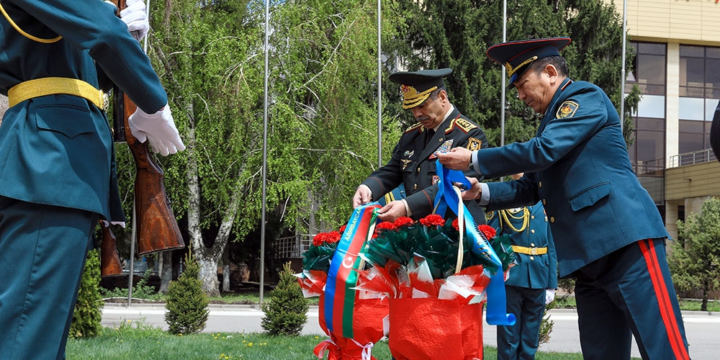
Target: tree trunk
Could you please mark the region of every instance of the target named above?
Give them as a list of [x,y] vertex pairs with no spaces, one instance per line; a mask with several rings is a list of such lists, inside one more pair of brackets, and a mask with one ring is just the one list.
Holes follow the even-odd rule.
[[172,280],[173,269],[172,256],[172,251],[162,251],[159,256],[160,268],[160,280],[161,280],[159,292],[164,294],[168,292],[167,291],[169,284]]
[[700,311],[708,311],[708,306],[707,308],[708,302],[709,282],[710,281],[706,280],[705,279],[703,289],[703,293],[701,307]]
[[[191,128],[188,134],[188,143],[191,145],[187,147],[188,157],[188,181],[189,195],[188,218],[188,227],[193,251],[200,268],[199,274],[203,290],[210,296],[220,296],[217,274],[217,266],[229,239],[230,232],[237,212],[238,203],[243,190],[240,181],[234,190],[230,202],[225,210],[222,222],[212,248],[206,248],[202,240],[202,235],[200,227],[200,195],[197,159],[194,146],[195,142],[194,129]],[[242,174],[245,164],[243,164],[238,174]]]
[[223,271],[222,292],[226,293],[230,291],[230,282],[231,274],[230,265],[229,252],[227,246],[226,246],[222,256],[223,264]]

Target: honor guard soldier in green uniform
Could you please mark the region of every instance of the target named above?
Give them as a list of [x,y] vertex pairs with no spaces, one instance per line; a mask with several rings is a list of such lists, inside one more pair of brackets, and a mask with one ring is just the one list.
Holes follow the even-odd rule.
[[139,106],[129,121],[133,134],[141,141],[149,140],[153,150],[165,155],[184,149],[169,108],[166,94],[148,58],[128,30],[139,30],[140,38],[148,29],[142,1],[128,1],[128,8],[121,15],[130,19],[125,22],[116,16],[117,9],[111,4],[98,0],[3,0],[0,5],[0,93],[8,95],[9,107],[0,126],[0,259],[4,272],[0,287],[0,356],[3,360],[62,359],[84,264],[92,233],[99,220],[125,222],[117,186],[113,140],[99,87],[98,68]]
[[[380,209],[379,218],[384,221],[393,221],[400,216],[409,216],[417,220],[432,213],[437,190],[436,151],[442,152],[458,147],[476,150],[488,147],[485,135],[478,125],[466,118],[450,103],[443,79],[447,75],[451,74],[452,70],[448,68],[413,72],[397,72],[390,75],[390,80],[401,85],[403,100],[403,108],[411,111],[417,123],[406,130],[396,147],[390,160],[386,165],[375,171],[359,186],[353,199],[353,208],[378,199],[403,183],[406,198],[392,201]],[[486,223],[483,209],[473,202],[465,202],[477,224]]]
[[[505,283],[507,307],[507,312],[515,314],[517,320],[513,326],[498,326],[497,333],[498,360],[523,360],[534,359],[539,345],[540,326],[546,304],[553,301],[557,284],[557,262],[555,249],[547,217],[542,202],[535,205],[487,212],[488,224],[497,230],[497,234],[506,234],[510,236],[513,251],[516,255],[517,264],[510,269],[508,278]],[[516,174],[511,177],[516,180],[522,177],[522,174]]]
[[536,112],[544,115],[536,136],[528,142],[471,152],[464,149],[456,149],[440,158],[442,164],[454,169],[466,170],[471,164],[476,173],[491,178],[524,172],[522,179],[502,183],[482,184],[471,178],[473,185],[462,198],[476,198],[490,210],[531,205],[541,201],[548,215],[556,247],[560,277],[574,277],[582,353],[585,359],[630,359],[633,334],[643,359],[689,359],[684,327],[666,259],[665,240],[668,235],[657,207],[632,170],[617,110],[603,90],[593,84],[569,79],[567,64],[558,52],[570,43],[569,37],[515,41],[494,45],[488,49],[488,56],[508,69],[511,85],[517,89],[519,98]]

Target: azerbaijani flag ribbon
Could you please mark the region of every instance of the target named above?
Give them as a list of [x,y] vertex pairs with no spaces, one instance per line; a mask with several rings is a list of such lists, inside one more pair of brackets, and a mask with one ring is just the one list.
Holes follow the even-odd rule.
[[353,311],[356,297],[355,291],[350,288],[356,287],[357,273],[353,270],[359,267],[361,260],[358,255],[363,248],[368,237],[368,233],[377,220],[376,210],[382,208],[378,203],[374,202],[359,207],[354,210],[338,244],[330,265],[325,291],[324,312],[327,327],[329,332],[341,337],[353,338]]
[[492,325],[513,325],[516,319],[514,314],[506,314],[506,297],[502,267],[502,263],[487,239],[480,235],[474,220],[465,206],[460,200],[453,187],[453,183],[460,183],[469,188],[470,184],[463,172],[444,168],[441,163],[436,161],[436,170],[439,177],[438,186],[438,192],[435,199],[435,203],[437,208],[436,213],[443,214],[448,206],[455,214],[459,214],[459,206],[464,206],[465,224],[465,230],[472,243],[472,252],[485,257],[497,266],[498,270],[495,274],[491,274],[491,281],[487,289],[487,310],[486,321]]

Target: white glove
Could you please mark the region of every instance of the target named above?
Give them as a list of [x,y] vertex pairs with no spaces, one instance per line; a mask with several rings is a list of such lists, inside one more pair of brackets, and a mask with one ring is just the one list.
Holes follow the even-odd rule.
[[169,106],[167,104],[163,109],[153,114],[147,114],[138,107],[135,113],[129,117],[128,121],[132,134],[141,142],[148,140],[154,151],[159,153],[164,156],[185,150],[185,146],[182,141],[173,120]]
[[[127,7],[120,11],[120,17],[127,25],[129,31],[135,39],[139,41],[145,37],[149,29],[149,23],[147,17],[146,6],[143,0],[127,0],[126,3]],[[114,5],[111,1],[106,1],[106,2]]]
[[556,290],[554,289],[546,289],[545,296],[545,303],[546,305],[550,303],[554,300]]

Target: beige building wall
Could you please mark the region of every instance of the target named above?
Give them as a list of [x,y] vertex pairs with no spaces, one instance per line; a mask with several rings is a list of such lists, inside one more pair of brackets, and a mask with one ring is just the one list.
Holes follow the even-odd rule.
[[[627,0],[627,10],[628,30],[634,40],[645,41],[670,42],[716,46],[720,45],[720,32],[716,23],[720,17],[720,3],[716,3],[715,0]],[[622,14],[622,1],[613,1]]]
[[[665,196],[668,201],[674,200],[683,201],[685,199],[709,196],[720,196],[720,163],[717,161],[711,161],[702,163],[667,169],[665,175]],[[686,207],[686,215],[691,209]]]

